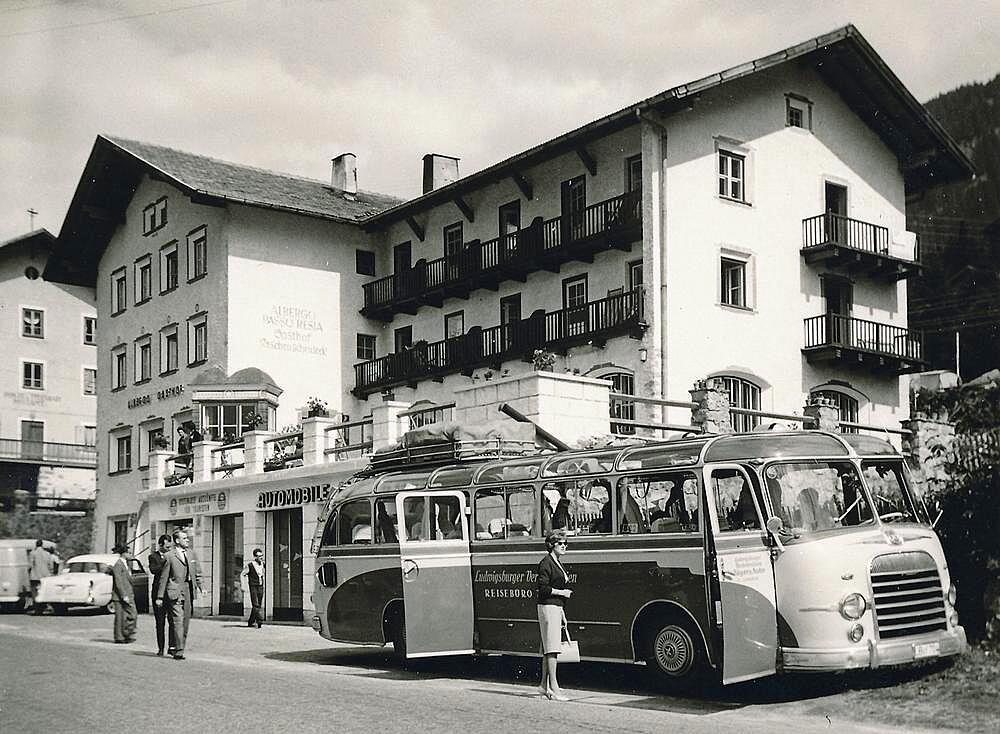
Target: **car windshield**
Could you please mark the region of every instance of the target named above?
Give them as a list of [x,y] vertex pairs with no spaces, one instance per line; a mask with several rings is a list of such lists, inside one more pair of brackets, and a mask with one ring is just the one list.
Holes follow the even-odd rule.
[[816,533],[873,522],[873,515],[859,476],[853,464],[845,461],[812,461],[775,464],[768,466],[764,473],[773,515],[780,517],[785,527],[792,533]]
[[111,569],[107,564],[91,561],[72,561],[67,563],[63,573],[98,573],[111,574]]
[[901,462],[869,461],[862,464],[863,476],[880,518],[883,522],[927,522],[920,507],[916,505],[906,489],[906,485],[902,475],[903,470]]

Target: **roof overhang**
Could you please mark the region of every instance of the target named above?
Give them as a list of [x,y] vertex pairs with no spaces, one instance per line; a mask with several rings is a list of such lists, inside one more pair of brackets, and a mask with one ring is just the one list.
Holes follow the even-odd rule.
[[366,228],[371,231],[402,220],[424,210],[456,199],[473,190],[519,174],[528,168],[584,146],[591,141],[638,123],[644,112],[653,111],[665,116],[690,108],[698,96],[709,90],[791,61],[811,66],[880,137],[899,159],[907,194],[917,193],[929,187],[969,177],[975,173],[972,163],[942,127],[911,94],[852,24],[769,55],[667,90],[504,160],[483,170],[366,219]]

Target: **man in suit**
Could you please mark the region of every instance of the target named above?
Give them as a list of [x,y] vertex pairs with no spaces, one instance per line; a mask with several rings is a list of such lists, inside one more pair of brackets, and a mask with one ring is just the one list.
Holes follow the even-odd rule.
[[113,584],[112,589],[112,600],[114,604],[114,642],[125,644],[134,642],[136,633],[137,613],[131,575],[126,557],[127,547],[121,544],[116,544],[112,549],[119,557],[112,567]]
[[[153,574],[150,587],[151,605],[155,620],[156,634],[158,649],[157,656],[163,656],[164,652],[167,609],[165,605],[155,603],[157,591],[165,563],[165,554],[172,549],[173,542],[171,536],[163,533],[158,540],[158,549],[151,552],[148,557],[149,570]],[[171,634],[168,652],[171,656],[174,652],[174,642]]]
[[183,660],[195,589],[201,590],[200,581],[194,560],[188,552],[189,539],[185,530],[178,530],[173,533],[174,548],[164,555],[165,563],[156,590],[153,604],[166,606],[169,633],[174,641],[174,659]]
[[246,578],[251,601],[252,609],[247,624],[248,628],[255,625],[261,629],[264,616],[263,612],[264,578],[264,561],[262,549],[256,547],[253,551],[253,559],[242,572],[242,576]]

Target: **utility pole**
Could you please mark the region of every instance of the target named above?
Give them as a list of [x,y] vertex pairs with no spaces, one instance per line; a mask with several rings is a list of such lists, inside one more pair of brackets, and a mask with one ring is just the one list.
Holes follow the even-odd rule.
[[28,208],[27,212],[29,215],[29,232],[34,230],[34,219],[38,212],[32,208]]
[[960,349],[960,330],[956,329],[955,336],[955,352],[956,374],[960,385],[962,381],[961,378]]

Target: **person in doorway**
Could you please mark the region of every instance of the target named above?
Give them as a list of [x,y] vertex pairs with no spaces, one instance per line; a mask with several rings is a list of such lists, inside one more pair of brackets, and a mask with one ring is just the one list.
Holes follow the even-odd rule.
[[541,638],[542,664],[542,675],[539,693],[550,700],[564,701],[568,700],[559,686],[556,673],[557,667],[557,659],[562,647],[562,629],[565,622],[564,605],[573,592],[569,587],[569,576],[559,558],[567,551],[567,537],[565,532],[557,530],[549,533],[546,537],[545,542],[548,553],[538,564],[537,591],[537,607]]
[[174,659],[183,660],[195,592],[195,588],[201,591],[200,581],[194,560],[188,552],[189,539],[185,530],[178,530],[173,533],[174,548],[165,555],[165,564],[157,588],[153,604],[166,606],[169,631],[175,647],[173,655]]
[[137,610],[129,565],[126,557],[127,547],[122,544],[116,544],[112,551],[120,556],[111,568],[113,581],[111,598],[114,605],[114,642],[121,644],[127,644],[135,641],[137,621]]
[[[167,607],[163,604],[156,604],[156,595],[162,573],[166,562],[165,557],[167,552],[171,551],[173,544],[172,537],[168,534],[162,534],[158,540],[158,549],[151,552],[148,557],[148,565],[152,576],[150,589],[152,610],[155,620],[158,656],[164,656]],[[172,655],[174,651],[174,642],[171,635],[167,652]]]
[[253,560],[247,564],[241,575],[245,577],[251,601],[251,612],[247,624],[248,628],[256,625],[258,629],[262,627],[262,623],[264,619],[263,608],[264,586],[264,555],[262,549],[256,547],[253,551]]
[[35,543],[35,547],[29,554],[29,578],[31,590],[32,608],[32,614],[38,615],[42,613],[42,609],[37,600],[38,593],[42,578],[54,575],[55,565],[52,554],[44,548],[43,541],[39,538]]

